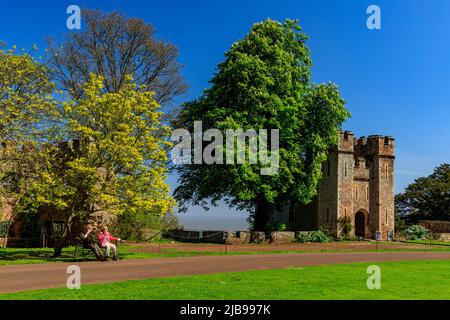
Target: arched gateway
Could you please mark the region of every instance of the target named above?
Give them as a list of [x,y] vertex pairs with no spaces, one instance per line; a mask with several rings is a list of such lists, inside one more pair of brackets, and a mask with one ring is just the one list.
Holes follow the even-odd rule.
[[366,223],[367,223],[366,219],[366,215],[362,211],[358,211],[355,216],[355,236],[359,237],[366,238]]

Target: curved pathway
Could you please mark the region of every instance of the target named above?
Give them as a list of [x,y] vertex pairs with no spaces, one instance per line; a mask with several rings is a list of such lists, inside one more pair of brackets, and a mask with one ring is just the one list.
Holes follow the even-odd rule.
[[318,265],[363,262],[399,261],[408,260],[437,260],[450,259],[450,252],[346,252],[344,253],[310,253],[288,254],[270,254],[206,256],[155,259],[114,261],[101,263],[97,262],[75,263],[51,263],[36,265],[16,265],[0,266],[0,293],[7,293],[21,291],[61,287],[65,287],[68,276],[66,272],[69,265],[80,265],[82,285],[86,284],[103,283],[151,278],[206,274],[224,272],[232,272]]

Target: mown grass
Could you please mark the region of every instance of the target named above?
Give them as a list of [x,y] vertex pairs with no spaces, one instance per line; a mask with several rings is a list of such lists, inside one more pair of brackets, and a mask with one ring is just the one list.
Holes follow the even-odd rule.
[[[450,248],[446,246],[440,246],[417,248],[380,248],[376,249],[376,245],[373,243],[373,249],[360,249],[356,248],[352,249],[300,250],[288,250],[258,251],[226,252],[225,248],[215,251],[178,250],[173,248],[165,248],[162,246],[160,252],[144,252],[140,251],[141,245],[124,245],[119,247],[119,255],[120,259],[128,260],[137,259],[165,258],[176,257],[201,256],[230,255],[268,254],[312,253],[341,252],[401,252],[424,251],[449,251]],[[53,262],[73,262],[74,247],[68,247],[63,250],[62,255],[58,258],[52,258],[53,254],[53,249],[49,248],[21,249],[12,248],[0,249],[0,265],[8,265],[35,264]],[[95,258],[89,250],[86,250],[87,254],[86,261],[95,261]],[[80,262],[86,260],[80,255],[76,255],[76,261]]]
[[[121,282],[109,284],[90,285],[82,286],[81,290],[71,290],[64,288],[24,292],[4,295],[0,295],[0,299],[73,300],[95,300],[99,299],[118,300],[182,300],[187,299],[240,300],[244,299],[257,300],[271,300],[275,299],[294,300],[326,299],[335,300],[347,299],[370,300],[401,299],[450,299],[450,260],[440,260],[436,261],[417,261],[369,263],[360,263],[271,270],[192,276]],[[367,266],[376,264],[381,268],[381,290],[369,290],[367,286]]]
[[[0,265],[34,264],[52,262],[70,262],[74,261],[74,247],[63,248],[61,256],[57,258],[53,258],[53,248],[28,248],[24,249],[16,248],[0,248]],[[140,259],[158,257],[158,254],[132,252],[133,246],[122,246],[120,249],[120,257],[123,259]],[[94,256],[89,250],[85,250],[87,254],[85,260],[81,254],[77,254],[75,258],[76,261],[94,261],[96,260]]]
[[417,244],[430,245],[448,246],[450,246],[450,242],[431,240],[406,240],[405,243]]

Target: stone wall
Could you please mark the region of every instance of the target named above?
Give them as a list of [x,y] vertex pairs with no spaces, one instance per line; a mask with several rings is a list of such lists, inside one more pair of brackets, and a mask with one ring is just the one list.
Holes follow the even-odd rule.
[[450,221],[434,221],[424,220],[419,222],[420,225],[434,233],[450,233]]
[[[328,155],[327,162],[323,165],[322,178],[319,184],[317,200],[317,228],[325,227],[332,233],[337,233],[338,213],[338,194],[336,191],[338,188],[338,154],[337,150],[332,150]],[[314,214],[313,212],[302,212],[303,215]],[[305,228],[298,228],[295,230],[305,230]]]
[[197,231],[172,230],[163,233],[163,237],[168,239],[172,239],[176,241],[190,243],[199,243],[203,242],[203,240],[201,236],[201,232]]
[[295,242],[295,232],[285,231],[283,232],[271,232],[270,237],[270,242],[276,244],[291,243]]
[[195,231],[174,230],[163,233],[163,238],[172,239],[176,241],[188,243],[204,243],[223,244],[236,245],[253,243],[266,244],[270,243],[273,244],[279,244],[292,243],[296,241],[295,236],[295,232],[284,231],[282,232],[272,232],[266,235],[266,232],[250,231],[240,231],[236,232],[218,231]]
[[240,231],[233,233],[229,233],[227,239],[227,244],[236,245],[242,244],[246,244],[250,243],[251,239],[251,233],[248,231]]
[[437,240],[441,241],[450,242],[450,233],[441,233],[440,235],[439,233],[439,239]]

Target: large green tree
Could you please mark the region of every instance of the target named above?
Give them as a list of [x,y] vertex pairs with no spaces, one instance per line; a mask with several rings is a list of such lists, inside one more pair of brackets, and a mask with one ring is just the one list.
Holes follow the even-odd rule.
[[303,32],[297,21],[286,20],[283,24],[269,19],[253,26],[251,30],[243,39],[236,42],[225,54],[225,61],[219,64],[217,72],[211,81],[211,87],[198,99],[185,104],[173,124],[175,128],[186,128],[192,132],[195,121],[202,121],[204,131],[214,127],[224,132],[228,129],[278,129],[280,146],[279,151],[280,162],[278,172],[273,175],[261,175],[261,161],[255,164],[231,165],[184,164],[176,167],[180,183],[174,194],[182,211],[190,204],[206,206],[210,203],[215,204],[223,198],[230,206],[251,210],[253,217],[253,228],[260,230],[266,229],[271,213],[276,207],[289,202],[309,203],[314,196],[321,174],[321,166],[326,158],[329,147],[337,142],[340,127],[349,116],[337,87],[333,84],[312,84],[310,80],[312,63],[309,50],[306,44],[308,38]]
[[420,220],[439,220],[448,221],[450,218],[450,164],[442,164],[434,170],[432,174],[426,177],[422,177],[417,179],[405,189],[403,193],[396,196],[395,199],[396,212],[399,218],[408,222],[414,223]]

